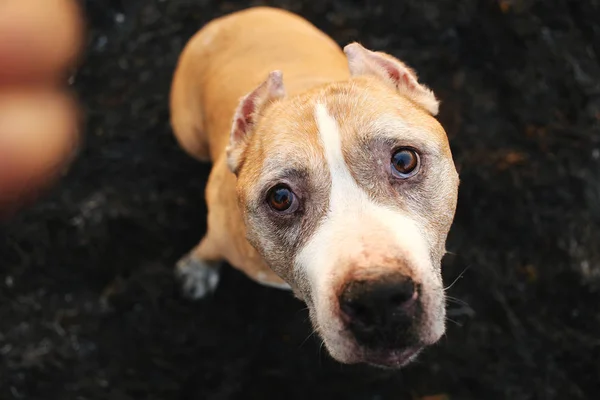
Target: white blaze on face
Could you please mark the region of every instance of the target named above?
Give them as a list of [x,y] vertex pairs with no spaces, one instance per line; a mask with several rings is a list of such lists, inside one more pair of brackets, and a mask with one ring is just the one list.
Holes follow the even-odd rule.
[[[396,254],[400,253],[407,262],[416,280],[421,281],[424,292],[429,287],[436,287],[440,284],[430,260],[427,243],[420,229],[414,220],[400,211],[391,209],[375,203],[356,182],[351,174],[343,156],[340,130],[337,121],[329,114],[325,105],[317,103],[315,109],[315,116],[323,149],[332,180],[328,214],[309,240],[296,256],[295,266],[305,273],[310,283],[317,321],[324,336],[330,331],[334,336],[340,325],[337,311],[330,300],[333,295],[332,279],[344,273],[351,264],[355,268],[378,268],[377,262],[393,250]],[[423,303],[424,309],[436,306]],[[426,302],[427,296],[422,296],[422,302]]]

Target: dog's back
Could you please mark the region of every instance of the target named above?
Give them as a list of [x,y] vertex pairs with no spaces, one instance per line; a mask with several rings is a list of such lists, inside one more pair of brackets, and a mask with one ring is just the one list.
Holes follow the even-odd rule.
[[347,61],[340,47],[331,39],[301,17],[283,10],[266,7],[257,7],[231,14],[212,21],[200,30],[189,42],[182,53],[174,77],[171,94],[171,121],[174,132],[181,146],[192,156],[201,160],[215,160],[222,155],[227,144],[233,115],[240,98],[256,87],[274,69],[283,71],[287,93],[291,95],[323,83],[347,79],[349,75]]

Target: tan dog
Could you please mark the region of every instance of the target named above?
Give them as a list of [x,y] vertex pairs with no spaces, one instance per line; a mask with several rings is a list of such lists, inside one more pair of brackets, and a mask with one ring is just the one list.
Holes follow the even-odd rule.
[[218,268],[224,260],[262,284],[291,288],[296,296],[307,303],[314,328],[318,331],[331,355],[340,362],[396,367],[406,364],[425,346],[435,343],[445,331],[445,301],[440,269],[446,238],[455,214],[459,181],[445,132],[435,118],[439,104],[431,91],[417,81],[415,73],[400,61],[384,53],[372,52],[353,42],[342,51],[335,42],[304,19],[285,11],[260,6],[222,17],[206,25],[187,43],[176,70],[171,93],[171,123],[181,146],[196,159],[214,162],[207,187],[208,231],[198,246],[179,262],[177,270],[187,294],[197,299],[214,290],[218,282]]

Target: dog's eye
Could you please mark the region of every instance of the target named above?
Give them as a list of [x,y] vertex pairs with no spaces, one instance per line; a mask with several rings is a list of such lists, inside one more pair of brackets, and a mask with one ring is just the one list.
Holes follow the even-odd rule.
[[405,179],[410,177],[414,175],[418,172],[420,160],[417,152],[411,149],[407,148],[400,148],[394,152],[391,159],[392,169],[392,173],[396,176],[400,178]]
[[267,195],[267,201],[270,207],[274,210],[278,212],[288,212],[292,211],[295,206],[297,201],[293,192],[288,186],[283,184],[279,184],[270,189]]

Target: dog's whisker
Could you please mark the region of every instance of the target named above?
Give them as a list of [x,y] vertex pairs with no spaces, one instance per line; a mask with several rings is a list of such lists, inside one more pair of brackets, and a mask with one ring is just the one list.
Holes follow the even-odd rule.
[[470,265],[466,267],[452,283],[448,286],[443,289],[445,291],[449,290],[450,288],[456,284],[459,279],[461,279],[466,272],[471,266]]
[[447,317],[445,319],[448,321],[453,323],[460,327],[461,327],[464,325],[462,324],[457,321]]
[[322,356],[322,350],[325,345],[325,341],[322,339],[321,338],[321,343],[318,349],[317,355],[318,357],[319,362],[319,366],[322,367],[322,361],[323,363]]
[[450,296],[446,296],[446,300],[451,303],[462,305],[467,307],[471,307],[470,306],[466,301],[459,299],[455,297]]
[[316,331],[312,331],[304,340],[300,345],[299,348],[300,348],[312,337],[316,334]]
[[325,341],[323,340],[321,340],[321,343],[318,349],[318,357],[321,361],[322,350],[325,345]]

